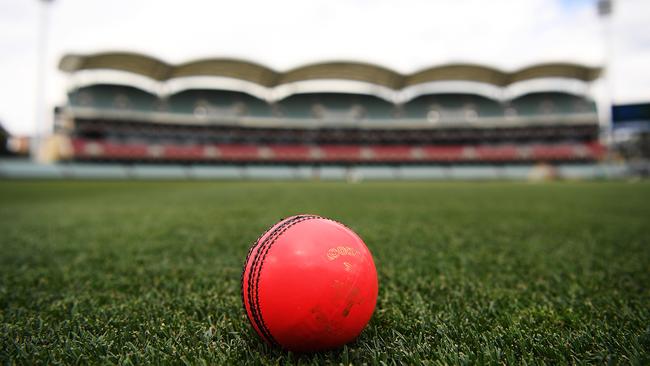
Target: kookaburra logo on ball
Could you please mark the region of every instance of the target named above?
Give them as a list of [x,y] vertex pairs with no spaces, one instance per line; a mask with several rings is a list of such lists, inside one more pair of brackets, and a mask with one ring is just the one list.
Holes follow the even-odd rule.
[[356,249],[346,246],[337,246],[339,247],[334,247],[329,249],[327,252],[327,258],[330,260],[334,260],[340,256],[355,256],[359,255],[359,253]]

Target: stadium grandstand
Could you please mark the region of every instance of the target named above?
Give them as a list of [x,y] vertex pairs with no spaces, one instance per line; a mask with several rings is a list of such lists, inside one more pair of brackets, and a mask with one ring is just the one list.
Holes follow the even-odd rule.
[[[230,59],[207,59],[172,65],[148,56],[129,53],[104,53],[91,55],[67,55],[60,61],[60,69],[71,76],[67,103],[56,108],[55,133],[61,137],[60,160],[91,162],[203,164],[269,164],[416,165],[578,163],[592,163],[604,157],[604,148],[599,141],[600,130],[596,105],[588,92],[590,83],[599,78],[600,68],[564,63],[534,65],[514,72],[507,72],[480,65],[456,64],[437,66],[406,75],[376,65],[353,62],[327,62],[303,66],[282,73],[255,63]],[[518,86],[549,80],[585,85],[582,89],[560,87],[561,82],[514,93]]]

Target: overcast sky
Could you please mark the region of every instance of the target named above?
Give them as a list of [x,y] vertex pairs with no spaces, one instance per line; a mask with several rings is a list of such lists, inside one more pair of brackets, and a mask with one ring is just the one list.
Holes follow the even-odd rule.
[[[485,64],[505,70],[512,70],[535,63],[554,61],[566,61],[602,66],[606,58],[603,25],[597,14],[594,0],[440,0],[434,1],[390,0],[271,0],[231,0],[225,1],[193,0],[57,0],[50,5],[50,26],[46,67],[48,118],[52,107],[65,101],[66,75],[57,70],[58,60],[66,53],[91,53],[111,50],[130,51],[149,54],[168,62],[177,63],[203,57],[235,57],[255,61],[281,71],[307,63],[329,60],[350,60],[376,63],[404,73],[446,62],[465,62]],[[35,115],[37,76],[37,46],[40,2],[36,0],[0,0],[0,122],[13,133],[24,134],[35,131]],[[650,101],[650,0],[618,0],[615,4],[611,25],[613,39],[611,57],[612,93],[616,102]]]

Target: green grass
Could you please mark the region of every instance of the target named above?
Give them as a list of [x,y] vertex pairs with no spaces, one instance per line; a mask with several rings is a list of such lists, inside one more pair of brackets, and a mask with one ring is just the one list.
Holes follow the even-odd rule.
[[[549,184],[483,183],[366,183],[353,185],[337,183],[91,182],[0,182],[0,362],[21,364],[156,363],[223,364],[260,363],[357,364],[526,363],[650,363],[650,185],[646,183],[561,183]],[[240,304],[239,277],[247,249],[263,230],[282,217],[304,212],[321,214],[342,221],[359,233],[374,254],[380,281],[378,304],[373,319],[357,341],[339,350],[308,355],[289,354],[263,345],[249,325]]]

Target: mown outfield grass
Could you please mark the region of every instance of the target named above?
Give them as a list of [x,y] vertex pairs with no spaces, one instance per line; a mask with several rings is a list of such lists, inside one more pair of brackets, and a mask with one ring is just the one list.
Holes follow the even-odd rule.
[[[0,182],[0,360],[4,363],[80,364],[97,363],[282,364],[287,362],[375,364],[460,363],[581,362],[650,364],[650,183],[565,183],[543,184],[507,183],[343,183],[85,182]],[[283,217],[304,212],[324,215],[343,221],[362,236],[374,254],[380,280],[378,306],[370,325],[356,342],[342,349],[311,355],[294,355],[270,348],[260,342],[245,318],[240,302],[239,285],[241,266],[249,246],[266,227]]]

